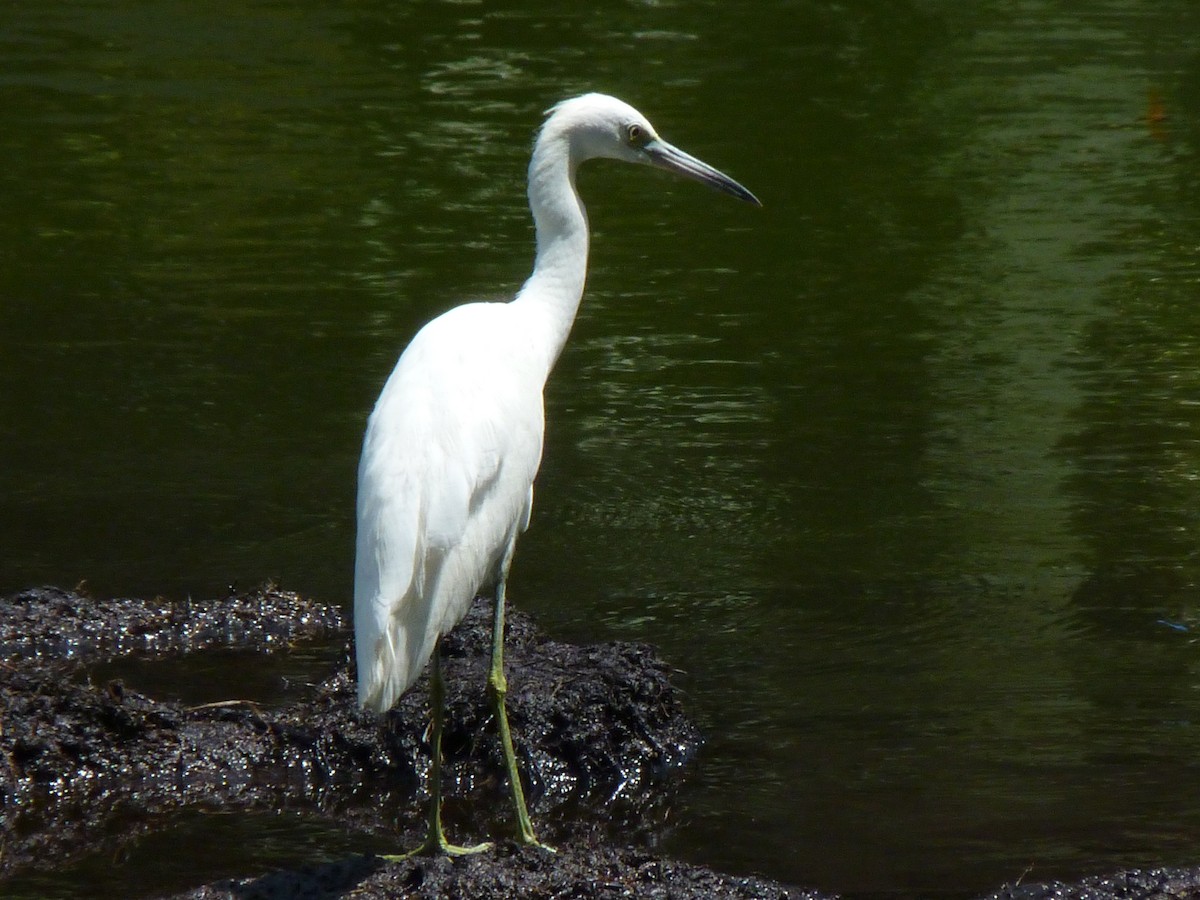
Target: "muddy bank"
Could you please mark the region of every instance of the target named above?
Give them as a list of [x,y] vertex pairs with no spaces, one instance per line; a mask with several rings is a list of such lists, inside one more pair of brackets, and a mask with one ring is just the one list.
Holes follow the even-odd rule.
[[172,900],[320,900],[347,895],[363,900],[469,898],[473,900],[511,900],[515,898],[563,898],[610,900],[621,898],[688,900],[834,900],[828,895],[791,888],[764,879],[725,875],[697,866],[660,859],[643,852],[590,843],[559,847],[555,855],[505,844],[488,853],[461,859],[422,859],[393,863],[374,857],[355,857],[321,866],[213,884],[178,896]]
[[1007,886],[981,900],[1197,900],[1200,896],[1200,867],[1160,868],[1144,870],[1129,870],[1108,875],[1091,877],[1072,883],[1058,881]]
[[[423,739],[427,718],[424,677],[384,720],[357,708],[349,659],[322,684],[300,691],[294,701],[274,710],[243,701],[192,706],[146,696],[115,682],[93,683],[87,666],[129,652],[162,657],[233,645],[271,649],[305,637],[348,638],[339,612],[281,591],[266,590],[185,607],[148,601],[99,600],[48,588],[0,600],[0,795],[3,799],[0,877],[61,863],[152,830],[172,814],[185,809],[297,809],[409,842],[417,840],[428,753]],[[567,802],[586,808],[619,810],[632,823],[652,818],[664,776],[694,753],[699,740],[663,665],[645,645],[615,643],[583,647],[548,640],[517,610],[508,621],[509,710],[536,815]],[[444,644],[448,715],[444,744],[447,794],[465,809],[508,811],[502,761],[483,687],[490,653],[490,611],[480,602]],[[507,824],[480,820],[459,825],[456,840],[487,838]]]
[[32,589],[0,599],[0,660],[93,663],[127,655],[160,656],[195,652],[216,647],[238,647],[266,651],[282,649],[297,639],[323,637],[349,629],[341,610],[268,585],[256,590],[202,602],[133,598],[98,599],[53,587]]
[[[405,847],[420,840],[425,771],[426,682],[422,678],[385,721],[356,709],[349,655],[321,684],[297,687],[271,709],[244,699],[189,707],[92,676],[97,667],[119,656],[157,659],[233,647],[272,653],[309,638],[348,646],[348,625],[338,609],[271,588],[200,603],[94,599],[55,589],[30,591],[0,600],[0,895],[6,880],[56,868],[84,854],[113,853],[185,810],[291,810]],[[554,856],[506,843],[508,802],[500,755],[483,689],[490,648],[490,614],[479,603],[444,645],[449,714],[445,741],[448,795],[458,812],[451,837],[461,842],[501,838],[494,851],[465,859],[421,859],[392,863],[366,854],[196,887],[180,898],[367,898],[716,898],[832,900],[833,896],[662,859],[637,848],[639,829],[653,835],[668,811],[671,776],[700,744],[665,665],[643,644],[615,643],[582,647],[547,640],[520,611],[511,611],[507,644],[511,716],[541,835],[560,849]],[[984,900],[1200,900],[1200,868],[1124,872],[1068,884],[1054,882],[1006,886]],[[475,819],[485,809],[502,819]],[[604,838],[619,832],[620,848]]]
[[[461,859],[427,858],[390,862],[377,856],[357,855],[301,868],[215,882],[164,900],[327,900],[348,895],[363,900],[443,900],[449,898],[500,900],[519,897],[534,900],[617,900],[621,898],[659,898],[677,900],[851,900],[855,897],[782,884],[765,878],[717,873],[705,867],[664,859],[639,848],[617,847],[589,837],[558,845],[555,856],[501,841],[491,852]],[[1007,885],[977,900],[1200,900],[1200,866],[1126,870],[1073,882],[1051,881]],[[908,889],[870,896],[872,900],[888,897],[918,900]],[[935,896],[968,900],[967,895],[945,891]]]
[[[211,884],[170,900],[321,900],[346,895],[365,900],[468,898],[475,900],[507,900],[511,898],[574,898],[578,900],[617,900],[621,898],[660,898],[674,900],[702,900],[706,898],[736,898],[740,900],[839,900],[838,896],[789,887],[760,878],[741,878],[661,859],[633,850],[584,845],[562,848],[556,857],[508,846],[488,855],[460,860],[439,859],[388,863],[376,857],[355,857],[321,866]],[[980,900],[1197,900],[1200,896],[1200,869],[1132,870],[1073,883],[1051,882],[1007,887]]]

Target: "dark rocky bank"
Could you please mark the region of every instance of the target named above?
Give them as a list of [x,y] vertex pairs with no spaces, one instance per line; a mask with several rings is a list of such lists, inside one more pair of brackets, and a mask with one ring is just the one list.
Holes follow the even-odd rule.
[[[398,847],[416,844],[428,752],[423,740],[427,716],[425,679],[409,691],[385,721],[357,710],[349,658],[322,683],[293,691],[286,704],[268,708],[249,699],[192,706],[151,698],[92,675],[97,665],[128,655],[153,658],[235,647],[270,653],[305,639],[348,640],[348,625],[338,609],[268,587],[203,603],[91,598],[53,588],[26,591],[0,600],[0,895],[7,879],[59,866],[98,849],[113,851],[181,810],[299,810],[373,834],[397,834],[397,809],[404,810]],[[694,753],[700,741],[663,664],[647,646],[619,642],[582,647],[549,640],[515,610],[508,622],[509,709],[536,820],[564,804],[572,811],[541,836],[559,847],[554,855],[501,842],[492,852],[460,859],[418,859],[395,863],[363,855],[207,885],[179,896],[191,898],[552,898],[811,898],[826,896],[760,879],[729,876],[610,843],[614,820],[629,834],[657,820],[674,771]],[[445,738],[447,793],[468,808],[508,809],[500,755],[483,689],[490,648],[490,614],[480,602],[444,644],[449,714]],[[1015,885],[988,896],[987,900],[1200,898],[1200,869],[1130,871],[1074,884]],[[502,835],[503,822],[456,824],[455,840],[472,841]]]

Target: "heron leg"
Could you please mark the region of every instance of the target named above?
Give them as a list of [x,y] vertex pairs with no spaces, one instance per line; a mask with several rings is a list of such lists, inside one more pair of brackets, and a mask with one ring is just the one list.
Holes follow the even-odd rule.
[[517,819],[518,841],[523,844],[539,847],[553,853],[554,848],[538,842],[528,812],[516,759],[505,703],[507,683],[503,665],[503,653],[505,618],[505,593],[506,569],[505,573],[498,581],[495,594],[492,658],[488,682],[489,693],[492,700],[502,746]]
[[450,844],[444,834],[441,813],[442,802],[441,779],[442,761],[441,744],[444,716],[445,688],[441,668],[440,654],[441,640],[439,635],[433,654],[430,684],[430,699],[432,724],[431,737],[430,800],[426,838],[420,846],[410,852],[394,856],[382,856],[388,861],[398,861],[419,855],[438,855],[460,856],[486,851],[493,845],[489,842],[468,846]]

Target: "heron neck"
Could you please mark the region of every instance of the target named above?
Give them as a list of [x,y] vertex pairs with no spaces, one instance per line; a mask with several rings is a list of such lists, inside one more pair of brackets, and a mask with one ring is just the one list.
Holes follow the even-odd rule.
[[575,165],[566,140],[538,140],[529,169],[529,200],[536,231],[536,254],[533,272],[516,297],[514,304],[527,311],[532,320],[530,325],[545,333],[537,344],[546,352],[545,366],[547,377],[566,342],[580,303],[586,278],[589,238],[587,216],[575,186]]

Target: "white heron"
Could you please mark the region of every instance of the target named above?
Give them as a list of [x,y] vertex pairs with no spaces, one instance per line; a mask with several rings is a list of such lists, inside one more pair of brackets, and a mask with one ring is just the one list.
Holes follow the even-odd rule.
[[430,804],[426,840],[414,852],[461,854],[484,850],[488,844],[462,848],[446,842],[441,820],[441,743],[444,687],[439,663],[439,639],[462,618],[476,594],[494,588],[493,648],[488,688],[504,753],[521,843],[538,845],[524,799],[505,708],[506,681],[502,661],[506,580],[517,539],[530,520],[534,481],[543,451],[545,382],[565,344],[585,287],[589,239],[587,217],[575,186],[576,169],[587,159],[608,158],[657,166],[700,181],[759,206],[757,198],[731,178],[664,141],[639,111],[612,96],[590,93],[557,103],[550,111],[536,139],[528,172],[528,197],[536,229],[536,255],[533,272],[512,301],[461,304],[427,323],[411,340],[386,383],[368,420],[358,475],[354,620],[360,704],[376,711],[385,712],[416,679],[432,655]]

